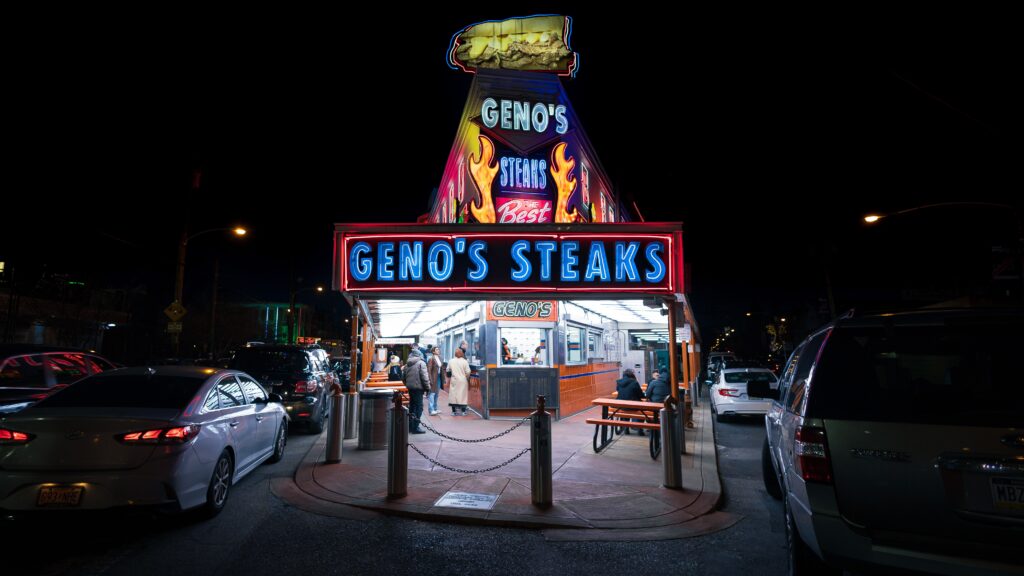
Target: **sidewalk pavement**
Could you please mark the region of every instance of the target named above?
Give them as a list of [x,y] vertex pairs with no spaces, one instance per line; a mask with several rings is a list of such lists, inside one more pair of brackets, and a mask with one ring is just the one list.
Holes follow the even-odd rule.
[[[325,464],[326,434],[322,435],[305,456],[293,479],[279,478],[271,485],[276,495],[296,507],[319,514],[364,520],[381,513],[428,520],[541,529],[548,541],[630,541],[675,539],[702,535],[727,528],[742,518],[738,515],[716,511],[721,494],[711,416],[706,402],[693,409],[694,428],[686,429],[686,454],[682,455],[683,490],[662,488],[664,452],[656,462],[649,457],[647,437],[620,435],[598,455],[592,449],[593,426],[586,424],[584,419],[601,415],[598,407],[552,424],[553,506],[544,509],[531,505],[529,453],[494,471],[477,474],[454,472],[436,466],[409,448],[408,496],[398,499],[387,499],[387,450],[357,450],[357,440],[345,440],[341,464]],[[524,425],[496,439],[483,443],[461,443],[441,438],[435,434],[410,435],[410,444],[441,464],[461,470],[485,469],[504,462],[530,446],[529,425]],[[485,438],[511,428],[519,420],[484,420],[474,416],[449,416],[441,395],[438,402],[442,415],[424,417],[424,423],[444,434],[463,439]],[[437,501],[449,491],[498,495],[490,511],[436,506]]]

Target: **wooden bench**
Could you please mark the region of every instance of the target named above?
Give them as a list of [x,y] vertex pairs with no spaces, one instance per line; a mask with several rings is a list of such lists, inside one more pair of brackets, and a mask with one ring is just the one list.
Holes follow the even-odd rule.
[[658,421],[658,412],[664,407],[662,403],[620,400],[609,398],[598,398],[591,402],[602,407],[602,418],[587,418],[586,423],[595,425],[593,441],[593,447],[596,454],[609,445],[616,435],[621,434],[628,429],[649,430],[649,445],[651,458],[656,460],[661,451],[660,435],[660,425]]

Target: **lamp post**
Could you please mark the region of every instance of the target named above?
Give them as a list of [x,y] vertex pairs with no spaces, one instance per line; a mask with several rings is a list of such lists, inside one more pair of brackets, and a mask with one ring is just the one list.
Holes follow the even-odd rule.
[[180,347],[181,321],[187,312],[182,304],[183,296],[183,285],[187,248],[189,242],[199,236],[214,232],[230,230],[237,236],[245,236],[248,231],[242,227],[225,227],[208,229],[189,235],[187,227],[183,229],[178,247],[178,254],[174,295],[174,300],[164,311],[169,320],[168,329],[173,335],[174,348],[176,357],[180,355]]
[[296,295],[302,292],[310,291],[314,291],[321,295],[325,291],[325,287],[319,284],[310,287],[298,289],[292,289],[290,293],[290,301],[288,311],[288,343],[292,344],[296,343],[297,330]]

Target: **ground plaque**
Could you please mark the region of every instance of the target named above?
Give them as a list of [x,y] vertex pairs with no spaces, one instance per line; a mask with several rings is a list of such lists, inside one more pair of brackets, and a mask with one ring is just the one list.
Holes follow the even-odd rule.
[[458,492],[446,492],[433,506],[485,510],[490,510],[499,496],[496,494],[485,494]]

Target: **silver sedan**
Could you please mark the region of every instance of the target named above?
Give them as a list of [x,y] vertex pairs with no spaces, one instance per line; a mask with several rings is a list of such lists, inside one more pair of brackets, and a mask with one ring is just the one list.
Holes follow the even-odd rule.
[[263,462],[280,460],[284,454],[289,419],[277,395],[267,393],[252,377],[240,371],[182,366],[117,369],[86,378],[22,412],[0,420],[0,510],[19,511],[60,508],[97,509],[125,506],[162,505],[178,510],[201,508],[211,516],[220,512],[226,504],[231,486]]

